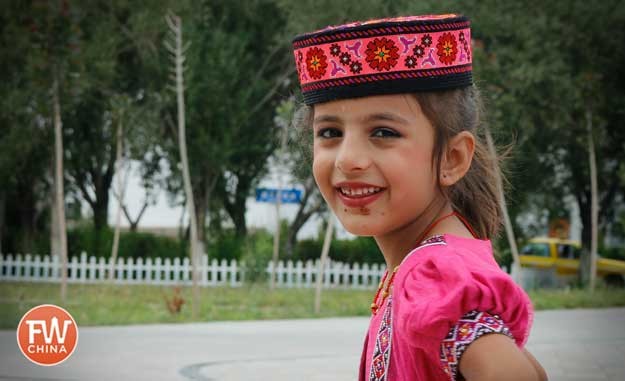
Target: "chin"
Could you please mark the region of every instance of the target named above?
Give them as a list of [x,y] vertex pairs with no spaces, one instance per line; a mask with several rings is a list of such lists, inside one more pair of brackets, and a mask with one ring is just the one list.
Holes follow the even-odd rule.
[[374,236],[380,235],[384,232],[380,227],[370,224],[360,222],[352,221],[347,221],[338,217],[344,229],[350,233],[357,236],[369,236],[373,237]]

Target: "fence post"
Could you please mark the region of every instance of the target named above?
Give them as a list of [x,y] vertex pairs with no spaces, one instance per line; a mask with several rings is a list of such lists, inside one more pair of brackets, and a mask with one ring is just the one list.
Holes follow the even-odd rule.
[[286,274],[287,282],[286,280],[287,288],[293,288],[293,271],[294,269],[292,260],[288,260],[287,263],[286,270]]
[[74,255],[71,259],[70,265],[71,273],[71,277],[68,279],[73,283],[74,283],[78,281],[78,275],[77,277],[78,267],[78,258]]
[[273,265],[274,265],[273,261],[269,261],[267,265],[266,270],[267,278],[270,285],[272,281],[271,278],[274,275],[273,270]]
[[15,268],[14,275],[14,279],[18,280],[21,279],[22,275],[22,270],[23,262],[22,255],[18,253],[15,257],[14,262],[14,270]]
[[164,284],[168,285],[172,283],[171,278],[171,272],[172,266],[171,259],[169,258],[165,258],[164,261],[164,271],[165,275]]
[[207,286],[208,284],[208,274],[209,266],[208,268],[209,259],[208,254],[204,253],[200,258],[200,281],[202,286]]
[[144,269],[145,269],[143,257],[138,257],[136,261],[135,273],[136,277],[135,278],[135,283],[139,283],[144,284],[144,280],[145,278],[144,273]]
[[284,278],[285,271],[285,267],[284,260],[283,262],[282,260],[278,262],[278,265],[276,273],[277,278],[276,281],[276,287],[280,287],[284,286],[285,283]]
[[158,257],[154,259],[156,260],[154,265],[155,273],[154,281],[155,279],[155,284],[161,285],[163,284],[162,279],[162,258]]
[[[41,281],[45,281],[51,277],[50,274],[51,260],[51,256],[43,256],[42,263],[41,268],[42,266],[41,277]],[[1,267],[0,269],[0,275],[4,274],[3,273]]]
[[312,274],[314,266],[313,261],[309,259],[309,260],[306,261],[306,272],[304,280],[305,280],[305,287],[307,288],[311,288],[312,286]]
[[[37,282],[41,281],[41,259],[40,255],[35,255],[34,260],[32,279],[32,281]],[[0,275],[1,273],[1,267],[0,269]]]
[[126,260],[126,267],[125,265],[126,271],[126,282],[127,284],[131,284],[136,283],[135,280],[135,272],[136,268],[135,263],[136,263],[133,257],[127,257]]
[[153,282],[153,272],[152,274],[153,268],[153,258],[149,257],[147,259],[146,257],[145,270],[145,280],[146,278],[148,284],[152,284]]
[[237,263],[235,259],[232,259],[230,263],[230,286],[232,287],[236,287],[237,285]]
[[23,274],[21,278],[24,280],[28,280],[27,281],[31,279],[32,255],[29,253],[27,253],[24,258],[22,266],[23,270]]
[[80,283],[86,283],[86,275],[88,265],[86,252],[82,251],[80,256],[79,269],[80,273],[79,280]]
[[118,281],[115,283],[119,283],[123,284],[125,279],[124,268],[124,260],[122,257],[118,257],[117,262],[117,275],[116,280]]
[[227,261],[226,259],[222,259],[220,264],[219,271],[220,275],[219,276],[220,284],[227,284],[227,269],[228,271]]
[[181,266],[180,259],[179,257],[175,257],[173,260],[173,279],[174,283],[178,283],[179,279],[180,281],[180,276]]
[[303,264],[301,260],[298,260],[296,263],[296,287],[301,289],[302,285]]
[[211,262],[211,278],[210,282],[213,286],[217,285],[218,277],[218,260],[215,258],[213,258]]

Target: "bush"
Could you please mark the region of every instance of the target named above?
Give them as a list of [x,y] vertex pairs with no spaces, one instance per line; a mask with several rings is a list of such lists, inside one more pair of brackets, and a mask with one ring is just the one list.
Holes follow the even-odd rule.
[[219,260],[223,259],[230,260],[234,259],[238,260],[242,257],[245,247],[245,243],[246,239],[241,239],[237,237],[235,231],[232,229],[228,229],[220,232],[218,234],[211,237],[207,237],[208,241],[206,247],[206,251],[210,259],[214,258]]
[[[357,237],[356,239],[350,240],[333,240],[330,246],[329,257],[333,260],[348,263],[383,263],[384,259],[373,238],[367,237]],[[319,259],[324,241],[309,239],[298,241],[295,250],[295,259],[305,261]]]
[[245,274],[245,282],[265,282],[268,278],[266,271],[267,265],[271,261],[273,253],[273,236],[265,230],[260,230],[249,235],[248,236],[244,246],[243,255],[240,259],[244,262]]
[[[157,258],[155,257],[167,258],[182,257],[187,255],[186,243],[174,238],[154,235],[150,233],[134,232],[122,232],[120,235],[118,257],[123,258]],[[97,257],[101,256],[106,258],[110,257],[113,243],[114,231],[108,227],[97,233],[92,227],[81,227],[68,231],[68,256],[77,256],[84,251],[89,255],[93,255]]]
[[611,247],[609,248],[602,248],[598,250],[599,255],[605,258],[607,258],[621,260],[625,261],[625,247]]

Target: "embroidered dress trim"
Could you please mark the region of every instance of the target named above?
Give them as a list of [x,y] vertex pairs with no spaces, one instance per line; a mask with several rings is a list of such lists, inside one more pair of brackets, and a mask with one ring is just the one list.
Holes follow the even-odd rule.
[[370,370],[369,381],[387,381],[388,370],[390,363],[392,332],[392,296],[389,296],[376,338],[375,346],[372,358],[371,366]]
[[501,318],[497,315],[492,315],[488,312],[472,311],[462,316],[457,323],[449,332],[447,336],[441,343],[440,359],[443,370],[449,377],[451,381],[463,380],[464,378],[458,373],[458,365],[461,357],[470,344],[483,335],[495,333],[503,334],[513,339],[512,334]]
[[[392,335],[392,292],[387,300],[383,316],[376,336],[376,340],[369,375],[369,381],[386,381],[390,363],[390,359]],[[435,235],[421,242],[417,248],[411,252],[413,252],[424,247],[435,245],[445,245],[446,243],[443,235]]]
[[405,262],[408,257],[409,257],[418,250],[423,248],[426,247],[437,245],[445,245],[447,244],[445,240],[444,235],[436,235],[431,237],[424,240],[404,258],[400,264],[400,266]]

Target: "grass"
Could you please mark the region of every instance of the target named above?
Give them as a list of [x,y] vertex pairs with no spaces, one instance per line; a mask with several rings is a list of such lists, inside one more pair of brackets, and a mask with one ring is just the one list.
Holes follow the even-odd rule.
[[[68,285],[67,303],[61,303],[58,284],[44,283],[0,282],[0,329],[14,329],[25,312],[36,305],[48,303],[58,305],[68,310],[80,326],[192,322],[190,301],[191,288],[181,288],[181,296],[185,301],[179,314],[170,314],[165,301],[174,295],[174,287],[134,285]],[[314,289],[279,289],[272,291],[263,285],[247,285],[239,288],[218,287],[214,288],[201,288],[199,318],[195,321],[202,321],[301,318],[346,316],[368,316],[373,290],[323,290],[321,311],[318,315],[313,312]],[[537,310],[571,308],[596,308],[618,306],[625,306],[625,289],[598,288],[594,293],[580,289],[538,290],[530,291],[530,295]]]
[[[10,329],[16,327],[24,313],[34,306],[47,303],[58,305],[68,310],[80,326],[192,322],[191,307],[192,292],[190,287],[181,287],[181,296],[185,301],[179,314],[170,313],[166,305],[166,299],[171,299],[174,294],[174,287],[135,285],[111,285],[107,284],[91,285],[69,284],[67,291],[67,304],[60,303],[60,284],[42,283],[0,282],[0,329]],[[200,308],[197,321],[239,320],[326,317],[337,316],[367,316],[373,292],[369,290],[360,291],[350,290],[325,290],[322,295],[321,313],[317,316],[314,312],[314,289],[277,289],[273,291],[263,285],[247,285],[239,288],[219,287],[200,288]]]
[[557,289],[541,289],[533,290],[528,292],[536,310],[561,309],[584,308],[595,308],[618,307],[625,306],[625,288],[617,288],[599,287],[593,292],[586,289],[575,288]]

